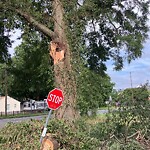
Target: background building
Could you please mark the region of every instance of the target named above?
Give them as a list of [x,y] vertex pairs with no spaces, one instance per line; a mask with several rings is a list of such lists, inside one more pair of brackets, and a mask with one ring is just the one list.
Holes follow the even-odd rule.
[[[20,111],[20,102],[17,100],[11,97],[7,96],[7,112]],[[5,114],[5,96],[0,96],[0,112],[4,112]]]

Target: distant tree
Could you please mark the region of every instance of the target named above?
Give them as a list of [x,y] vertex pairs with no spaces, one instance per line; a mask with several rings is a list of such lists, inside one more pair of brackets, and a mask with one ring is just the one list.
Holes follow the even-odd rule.
[[121,92],[118,96],[118,100],[122,103],[124,103],[128,105],[130,102],[130,106],[132,103],[134,106],[134,103],[137,103],[137,107],[139,102],[139,104],[142,103],[144,102],[142,101],[146,101],[148,100],[149,92],[148,94],[147,84],[144,85],[140,86],[142,87],[134,88],[128,88]]
[[87,115],[87,112],[90,111],[94,114],[93,115],[96,113],[97,109],[103,106],[105,106],[105,101],[107,101],[108,100],[110,95],[111,95],[114,84],[112,83],[111,82],[109,75],[101,76],[93,71],[89,70],[88,68],[84,67],[82,70],[82,72],[80,72],[78,84],[78,107],[80,111],[81,115]]
[[47,46],[47,39],[42,39],[38,33],[32,31],[28,37],[30,37],[30,40],[25,34],[22,40],[23,40],[21,44],[15,49],[15,54],[13,58],[12,59],[11,76],[12,80],[11,85],[9,88],[9,94],[13,96],[23,100],[24,99],[30,98],[35,99],[37,100],[46,98],[48,93],[53,87],[53,80],[52,69],[50,66],[50,64],[49,57],[47,54],[48,53]]
[[115,102],[118,96],[118,92],[119,93],[116,89],[113,88],[112,93],[111,91],[111,95],[113,102]]

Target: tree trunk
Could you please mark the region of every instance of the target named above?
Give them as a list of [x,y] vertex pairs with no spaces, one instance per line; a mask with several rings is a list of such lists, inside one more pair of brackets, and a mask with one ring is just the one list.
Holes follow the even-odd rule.
[[[60,43],[60,45],[63,45],[64,55],[64,59],[60,60],[57,61],[59,62],[54,63],[55,84],[56,87],[61,89],[63,91],[64,95],[64,100],[62,106],[56,111],[55,112],[55,117],[59,119],[72,120],[74,120],[78,115],[77,111],[76,110],[76,88],[75,79],[73,74],[73,70],[71,64],[71,54],[70,49],[66,35],[65,31],[66,29],[65,23],[63,19],[64,13],[63,7],[61,2],[59,1],[61,0],[54,0],[53,3],[53,7],[54,13],[53,11],[54,25],[54,33],[58,34],[57,35],[57,38],[54,38],[53,41],[56,42]],[[59,50],[62,51],[62,49]]]

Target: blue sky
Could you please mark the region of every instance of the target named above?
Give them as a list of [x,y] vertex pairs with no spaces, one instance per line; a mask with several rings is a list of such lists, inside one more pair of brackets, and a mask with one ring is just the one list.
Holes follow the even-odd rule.
[[[150,39],[147,39],[147,40],[144,44],[143,54],[142,57],[133,61],[129,64],[125,63],[125,64],[124,68],[120,71],[114,71],[113,68],[112,64],[110,62],[108,63],[107,64],[108,69],[107,72],[111,78],[112,82],[115,83],[115,88],[118,89],[123,89],[131,87],[131,81],[132,79],[132,87],[136,87],[142,84],[144,84],[149,80],[150,82]],[[130,77],[130,71],[131,73],[131,79]]]

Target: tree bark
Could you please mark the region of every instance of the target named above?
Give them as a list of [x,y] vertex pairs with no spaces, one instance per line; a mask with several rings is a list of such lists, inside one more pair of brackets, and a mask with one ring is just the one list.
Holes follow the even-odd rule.
[[70,49],[66,35],[65,30],[66,32],[66,28],[64,20],[64,12],[62,4],[60,1],[61,0],[54,0],[53,3],[53,7],[54,29],[54,33],[56,33],[58,37],[53,40],[56,41],[65,45],[65,58],[54,65],[54,70],[56,87],[61,89],[63,91],[64,95],[64,101],[61,107],[56,111],[55,112],[55,117],[59,119],[72,120],[74,120],[78,115],[77,111],[76,110],[76,88],[75,79],[73,74],[73,70],[71,64],[71,54]]

